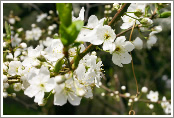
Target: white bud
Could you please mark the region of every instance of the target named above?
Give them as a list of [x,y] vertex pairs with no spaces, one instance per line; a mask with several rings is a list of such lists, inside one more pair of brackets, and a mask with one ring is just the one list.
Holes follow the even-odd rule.
[[141,91],[144,93],[147,93],[148,89],[147,87],[142,87]]
[[23,42],[24,43],[22,43],[19,45],[23,48],[27,48],[27,44]]
[[131,104],[132,103],[128,102],[128,106],[131,106]]
[[54,78],[56,83],[59,84],[60,84],[65,81],[65,78],[63,76],[59,75]]
[[131,99],[129,99],[129,102],[132,103],[134,101]]
[[3,83],[3,88],[5,89],[9,88],[9,84],[7,83]]
[[7,47],[8,42],[7,44],[7,42],[3,42],[3,46],[4,48]]
[[113,93],[118,94],[119,94],[119,91],[116,91]]
[[15,18],[9,18],[8,20],[10,24],[15,24],[16,20],[15,22]]
[[151,110],[152,108],[153,110],[154,106],[153,104],[149,104],[148,106]]
[[122,90],[126,90],[126,86],[121,86],[121,88]]
[[27,52],[25,51],[22,52],[23,55],[27,55]]
[[78,96],[83,97],[86,93],[86,91],[85,90],[81,88],[77,88],[76,93]]
[[105,96],[105,93],[103,92],[102,91],[101,96]]
[[14,57],[14,61],[18,61],[18,58],[16,57]]
[[139,100],[138,99],[137,97],[135,98],[134,99],[135,102]]
[[12,93],[11,95],[12,97],[16,97],[16,93]]
[[36,27],[36,24],[32,24],[31,26],[32,28]]
[[18,32],[22,32],[23,30],[23,28],[21,28],[17,29]]
[[6,98],[8,97],[8,93],[7,92],[3,92],[3,97]]
[[57,24],[55,24],[51,25],[55,28],[57,27]]
[[5,84],[8,80],[6,75],[3,75],[3,81]]
[[114,96],[114,93],[110,93],[110,96]]
[[120,7],[121,6],[117,3],[114,3],[113,5],[113,9],[114,7],[117,11]]
[[49,21],[52,17],[51,16],[47,16],[47,18]]
[[49,26],[48,29],[49,30],[51,31],[55,28],[53,26]]
[[50,9],[49,14],[53,14],[53,10],[51,10]]
[[139,50],[143,48],[143,41],[138,37],[132,42],[136,49],[140,49]]
[[13,86],[14,90],[16,91],[20,91],[22,87],[22,84],[20,83],[15,83]]
[[130,97],[130,93],[125,93],[125,95],[126,97]]
[[90,54],[92,55],[96,55],[96,52],[94,51]]

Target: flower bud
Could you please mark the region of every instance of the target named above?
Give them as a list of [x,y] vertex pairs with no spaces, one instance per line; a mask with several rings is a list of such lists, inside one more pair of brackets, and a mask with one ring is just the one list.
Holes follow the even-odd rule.
[[148,89],[147,87],[142,87],[141,91],[144,93],[147,93]]
[[55,80],[57,84],[61,84],[62,83],[66,80],[63,76],[59,75],[60,76],[56,76],[55,79]]
[[148,18],[144,18],[139,22],[144,25],[148,25],[148,26],[152,24],[154,22],[150,19]]
[[8,83],[4,83],[3,86],[4,90],[5,89],[9,88],[9,84]]
[[22,84],[20,83],[15,83],[13,86],[14,90],[16,91],[20,91],[22,87]]
[[12,97],[16,97],[16,93],[12,93],[11,95]]
[[6,83],[8,80],[6,75],[3,75],[3,83]]
[[20,47],[23,48],[27,48],[27,44],[23,42],[23,43],[20,44]]
[[132,42],[136,49],[140,49],[139,50],[143,48],[143,41],[138,37]]
[[8,93],[7,92],[3,92],[3,97],[6,98],[8,97]]
[[121,8],[121,7],[118,3],[114,3],[113,6],[113,8],[117,10]]
[[141,9],[136,9],[135,14],[134,12],[135,16],[140,17],[144,14],[143,13]]
[[121,88],[122,90],[126,90],[126,86],[121,86]]

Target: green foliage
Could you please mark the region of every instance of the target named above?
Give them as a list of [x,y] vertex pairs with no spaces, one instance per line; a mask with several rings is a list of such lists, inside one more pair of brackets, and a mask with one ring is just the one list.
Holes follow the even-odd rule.
[[64,46],[68,46],[73,43],[76,39],[80,31],[84,24],[82,20],[81,22],[80,20],[72,22],[72,13],[71,15],[72,9],[72,4],[68,3],[69,4],[63,3],[57,3],[56,5],[58,13],[59,13],[60,22],[61,22],[59,30],[59,33],[61,37],[61,40]]
[[62,24],[66,26],[67,27],[71,25],[72,21],[72,3],[56,3],[56,6],[58,13],[61,23]]
[[58,73],[61,69],[63,64],[64,64],[64,61],[62,57],[61,59],[57,61],[56,66],[55,64],[54,72]]
[[166,11],[168,12],[164,12],[159,15],[160,18],[167,18],[171,16],[171,11]]
[[10,38],[11,40],[11,34],[10,23],[9,25],[6,21],[5,24],[5,28],[8,41]]

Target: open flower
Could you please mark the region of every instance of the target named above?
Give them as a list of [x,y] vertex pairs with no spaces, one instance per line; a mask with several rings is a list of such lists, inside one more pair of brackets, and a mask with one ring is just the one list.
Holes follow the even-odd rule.
[[123,64],[129,64],[131,62],[132,58],[130,54],[128,52],[132,51],[134,49],[134,45],[129,41],[124,41],[126,40],[125,36],[122,36],[118,37],[115,41],[115,46],[114,44],[115,50],[111,53],[113,53],[112,59],[113,63],[121,67],[123,67],[122,63]]
[[82,97],[77,96],[75,93],[75,88],[73,82],[73,80],[71,79],[68,80],[64,82],[66,83],[58,84],[56,84],[55,89],[54,101],[54,105],[58,105],[61,106],[67,103],[68,100],[72,105],[76,105],[75,106],[80,104],[81,98]]
[[158,101],[158,97],[159,95],[157,91],[156,92],[150,91],[148,95],[147,93],[147,98],[151,100],[149,101],[156,102]]
[[9,68],[8,73],[13,76],[16,75],[20,75],[22,70],[22,63],[19,61],[11,61],[9,64]]
[[34,72],[31,72],[29,78],[28,76],[28,81],[30,85],[24,92],[24,94],[32,98],[33,97],[35,96],[34,102],[36,102],[37,103],[42,101],[44,97],[44,92],[49,92],[53,89],[54,85],[54,80],[52,79],[50,79],[50,73],[48,69],[47,68],[47,67],[42,66],[40,69],[39,73],[38,74]]

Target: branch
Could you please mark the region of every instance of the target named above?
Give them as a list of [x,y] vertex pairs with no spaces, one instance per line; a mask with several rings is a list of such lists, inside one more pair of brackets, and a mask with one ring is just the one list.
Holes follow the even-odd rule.
[[124,11],[125,13],[128,7],[129,7],[131,3],[125,3],[120,9],[119,11],[118,9],[118,11],[113,18],[109,23],[108,25],[110,26],[114,24],[115,22],[119,20],[124,13]]

